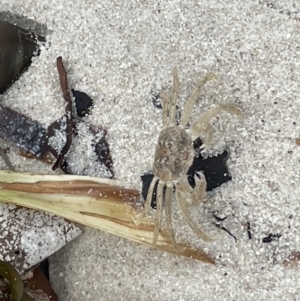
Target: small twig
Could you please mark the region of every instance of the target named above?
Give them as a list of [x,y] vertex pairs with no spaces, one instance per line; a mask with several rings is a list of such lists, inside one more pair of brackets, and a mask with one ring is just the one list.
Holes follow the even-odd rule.
[[62,92],[63,92],[63,97],[67,104],[66,104],[65,108],[66,114],[65,112],[66,120],[66,142],[61,152],[58,156],[56,161],[51,169],[55,170],[61,166],[63,162],[64,158],[70,147],[72,142],[72,131],[73,127],[72,112],[72,102],[68,86],[67,74],[63,64],[62,61],[62,57],[58,57],[57,60],[57,69],[59,74],[59,78]]
[[227,216],[223,218],[218,217],[216,214],[212,214],[215,219],[219,222],[220,222],[225,220],[229,217]]
[[4,149],[0,148],[0,155],[3,159],[10,171],[15,171],[15,169],[11,163]]
[[235,242],[237,242],[237,238],[228,230],[223,226],[219,225],[221,224],[219,223],[227,219],[229,217],[227,216],[223,218],[219,217],[215,214],[213,214],[213,216],[217,221],[217,223],[214,223],[215,226],[221,229],[227,233],[232,237],[234,238]]
[[247,224],[247,229],[248,239],[252,239],[252,236],[250,223],[249,221]]
[[232,237],[234,238],[235,242],[237,242],[237,238],[228,230],[224,227],[217,223],[214,223],[214,225],[227,233]]

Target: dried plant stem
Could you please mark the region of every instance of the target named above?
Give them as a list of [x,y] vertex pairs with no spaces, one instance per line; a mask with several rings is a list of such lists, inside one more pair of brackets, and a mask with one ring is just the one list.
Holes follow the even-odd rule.
[[170,237],[159,232],[156,245],[152,243],[153,239],[154,227],[153,221],[146,219],[137,224],[133,221],[137,220],[137,214],[141,212],[134,206],[140,197],[139,191],[125,188],[120,186],[116,180],[94,178],[92,177],[65,175],[43,175],[35,174],[15,173],[7,171],[0,171],[0,202],[8,203],[48,212],[65,218],[71,221],[95,228],[148,246],[157,248],[165,251],[200,260],[209,263],[215,263],[204,251],[192,249],[189,245],[181,245],[182,250],[176,250]]

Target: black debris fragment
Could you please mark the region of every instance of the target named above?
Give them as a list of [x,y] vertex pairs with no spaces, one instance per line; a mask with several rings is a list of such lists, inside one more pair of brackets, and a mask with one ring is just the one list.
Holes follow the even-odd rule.
[[282,235],[280,234],[269,234],[268,236],[263,238],[262,241],[264,243],[271,243],[273,241],[278,241],[279,239]]
[[75,98],[75,103],[77,115],[80,117],[83,117],[91,113],[91,109],[93,105],[93,101],[86,93],[72,89],[72,93]]
[[2,157],[2,158],[10,171],[15,171],[15,169],[6,153],[6,150],[2,148],[0,148],[0,157]]
[[97,156],[98,161],[104,164],[111,174],[111,178],[113,178],[114,177],[113,166],[112,158],[111,157],[108,143],[106,140],[105,136],[104,136],[96,141],[95,140],[94,149]]
[[226,220],[228,217],[229,216],[222,217],[224,218],[219,217],[215,214],[213,214],[213,217],[218,221],[216,222],[221,222]]
[[247,231],[248,239],[252,239],[252,236],[250,223],[249,221],[247,224]]
[[41,270],[47,279],[48,280],[50,279],[49,266],[49,259],[46,259],[42,261],[39,266]]
[[232,179],[227,168],[226,163],[228,158],[228,154],[226,150],[224,152],[215,156],[206,158],[202,158],[201,153],[198,157],[194,157],[193,163],[187,173],[189,182],[192,187],[195,187],[195,182],[194,177],[197,172],[202,172],[205,176],[207,184],[207,191],[210,191],[218,187]]
[[199,153],[203,144],[202,140],[201,140],[199,136],[197,139],[193,141],[193,144],[194,150],[198,152]]
[[151,91],[150,94],[150,99],[154,107],[159,108],[157,109],[162,109],[162,106],[160,97],[160,93],[156,91]]

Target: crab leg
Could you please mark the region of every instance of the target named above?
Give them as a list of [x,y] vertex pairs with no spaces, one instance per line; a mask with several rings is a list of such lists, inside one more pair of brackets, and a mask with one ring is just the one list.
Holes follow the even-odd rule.
[[[213,132],[213,130],[209,122],[211,119],[219,114],[223,111],[224,111],[232,115],[235,115],[240,121],[243,119],[243,115],[240,108],[237,106],[233,104],[221,104],[209,110],[204,113],[190,126],[189,131],[193,138],[195,139],[199,137],[204,134],[210,138],[207,140],[211,140]],[[207,144],[209,144],[209,141],[206,141]]]
[[[189,185],[187,178],[184,175],[179,181],[176,186],[176,197],[178,204],[185,219],[190,227],[199,237],[205,241],[212,241],[198,226],[192,219],[190,215],[188,207],[188,203],[199,204],[203,199],[205,194],[206,184],[205,178],[200,180],[196,175],[195,179],[196,185],[193,190]],[[202,182],[205,181],[205,183]]]
[[202,239],[205,241],[210,242],[211,240],[196,224],[190,217],[187,204],[184,200],[179,198],[177,201],[178,201],[179,207],[180,207],[184,217],[186,220],[191,229]]
[[173,185],[169,183],[168,183],[166,188],[165,201],[166,218],[167,220],[168,226],[171,236],[173,244],[176,245],[174,234],[172,227],[172,195]]
[[161,225],[162,212],[163,192],[163,188],[166,182],[160,181],[158,183],[156,199],[156,208],[155,223],[155,227],[153,239],[153,244],[155,245],[157,242],[157,240],[159,232]]
[[175,120],[176,112],[176,108],[178,96],[179,84],[177,69],[177,68],[174,67],[172,71],[173,75],[173,82],[172,93],[170,97],[167,92],[163,91],[160,96],[162,100],[162,106],[163,126],[166,127],[173,125],[176,125],[176,118]]
[[173,184],[169,184],[168,182],[166,189],[165,200],[166,219],[167,220],[168,228],[170,232],[170,236],[173,244],[177,251],[182,251],[185,249],[181,247],[180,247],[176,241],[174,233],[172,226],[172,202],[173,188]]
[[184,128],[185,128],[191,115],[193,108],[200,91],[205,84],[209,81],[216,78],[216,76],[212,73],[208,73],[203,80],[201,80],[189,98],[184,106],[181,116],[181,118],[180,125]]
[[172,95],[170,103],[171,109],[169,120],[169,125],[176,125],[176,118],[175,120],[176,113],[176,109],[179,90],[179,84],[177,68],[175,66],[172,71],[173,75],[173,82]]
[[162,101],[162,115],[163,127],[167,127],[168,126],[169,118],[169,96],[167,92],[166,91],[162,91],[160,95],[160,97]]

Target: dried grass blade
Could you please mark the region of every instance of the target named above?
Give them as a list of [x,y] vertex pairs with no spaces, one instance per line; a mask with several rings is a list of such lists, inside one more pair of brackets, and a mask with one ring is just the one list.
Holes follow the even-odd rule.
[[140,212],[136,205],[140,197],[140,192],[136,190],[122,187],[116,180],[104,179],[83,176],[63,175],[46,175],[17,173],[6,171],[0,171],[0,202],[8,203],[29,208],[48,212],[78,223],[98,229],[145,245],[156,248],[179,255],[189,257],[203,261],[207,263],[214,263],[214,260],[202,251],[193,249],[188,245],[181,245],[184,251],[177,251],[172,243],[170,237],[159,233],[156,245],[153,244],[154,223],[150,220],[146,219],[137,225],[134,221]]

